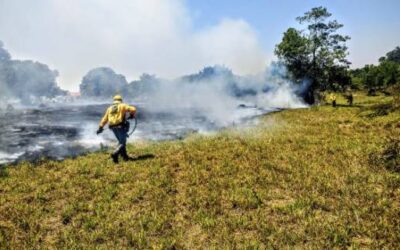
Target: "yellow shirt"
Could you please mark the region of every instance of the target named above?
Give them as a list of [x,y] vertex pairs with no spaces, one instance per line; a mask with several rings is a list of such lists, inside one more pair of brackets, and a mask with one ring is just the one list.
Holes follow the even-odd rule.
[[332,93],[330,95],[329,93],[328,100],[331,101],[335,101],[336,99],[336,95]]
[[133,115],[136,113],[136,107],[132,106],[116,101],[107,110],[100,123],[100,127],[104,127],[107,123],[108,122],[110,126],[112,126],[120,124],[125,120],[125,115],[127,111]]

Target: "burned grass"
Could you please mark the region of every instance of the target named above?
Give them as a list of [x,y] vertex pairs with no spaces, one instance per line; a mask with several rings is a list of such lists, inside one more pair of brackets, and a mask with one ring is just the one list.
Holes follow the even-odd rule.
[[185,249],[208,248],[349,248],[397,248],[400,244],[400,175],[379,162],[371,161],[371,155],[378,154],[398,165],[398,144],[388,144],[388,138],[399,138],[399,111],[394,111],[382,116],[368,116],[371,106],[390,103],[391,97],[368,97],[357,95],[355,108],[322,106],[296,110],[289,110],[262,117],[259,126],[251,129],[232,129],[210,136],[194,135],[182,141],[130,145],[129,150],[136,160],[114,165],[105,151],[59,162],[47,161],[35,166],[26,162],[0,170],[0,247],[5,248],[173,248]]

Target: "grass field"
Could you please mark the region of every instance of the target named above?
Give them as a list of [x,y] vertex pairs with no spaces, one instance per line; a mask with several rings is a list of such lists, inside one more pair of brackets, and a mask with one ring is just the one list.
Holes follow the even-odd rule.
[[91,248],[219,249],[308,248],[375,248],[400,249],[400,112],[391,108],[392,97],[367,97],[360,94],[355,96],[355,106],[340,105],[336,108],[321,106],[295,110],[289,110],[264,116],[254,128],[230,129],[209,136],[193,135],[184,140],[158,143],[137,143],[128,147],[135,161],[114,165],[105,151],[59,162],[45,161],[36,165],[25,163],[0,169],[0,248],[64,248],[68,249]]

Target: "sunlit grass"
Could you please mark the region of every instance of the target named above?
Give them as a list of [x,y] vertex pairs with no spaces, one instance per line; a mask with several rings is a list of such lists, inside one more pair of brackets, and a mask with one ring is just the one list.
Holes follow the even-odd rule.
[[[285,111],[263,117],[257,127],[244,129],[238,128],[226,130],[211,136],[194,135],[181,141],[130,145],[129,152],[138,160],[114,165],[105,151],[59,162],[46,161],[35,166],[26,162],[0,170],[0,247],[25,248],[133,248],[243,248],[247,247],[272,248],[292,247],[307,248],[397,248],[400,244],[400,175],[395,165],[399,162],[398,156],[386,157],[385,152],[396,152],[400,133],[400,112],[389,108],[392,97],[367,97],[358,93],[353,107],[341,106],[335,108],[324,106]],[[339,99],[339,104],[345,104],[344,99]]]

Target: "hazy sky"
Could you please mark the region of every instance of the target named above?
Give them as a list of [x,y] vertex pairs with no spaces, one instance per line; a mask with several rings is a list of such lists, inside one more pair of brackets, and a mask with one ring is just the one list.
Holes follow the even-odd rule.
[[258,33],[261,43],[269,58],[273,57],[273,52],[275,45],[281,41],[282,34],[289,26],[298,27],[295,17],[299,16],[314,7],[321,6],[325,6],[332,13],[334,18],[344,25],[340,32],[348,35],[352,38],[349,44],[350,54],[349,58],[353,63],[353,67],[358,67],[377,62],[379,58],[389,51],[400,45],[400,0],[327,0],[323,1],[311,0],[305,0],[301,1],[295,0],[228,0],[208,1],[188,0],[188,7],[192,12],[194,19],[195,28],[201,28],[205,26],[211,25],[219,20],[223,17],[241,18],[247,21]]
[[327,0],[323,1],[309,0],[213,0],[81,0],[0,0],[0,39],[15,59],[31,59],[40,61],[59,71],[60,75],[58,81],[62,88],[76,91],[83,75],[91,69],[100,66],[110,66],[118,73],[126,75],[129,81],[135,79],[143,72],[150,73],[169,78],[198,71],[205,65],[222,64],[232,68],[235,73],[242,74],[261,72],[272,59],[275,45],[282,39],[282,34],[288,27],[297,25],[295,18],[311,8],[322,5],[327,7],[336,19],[345,25],[342,32],[353,37],[349,43],[350,53],[349,59],[353,62],[353,67],[376,62],[378,58],[396,46],[400,46],[400,1],[396,0]]

